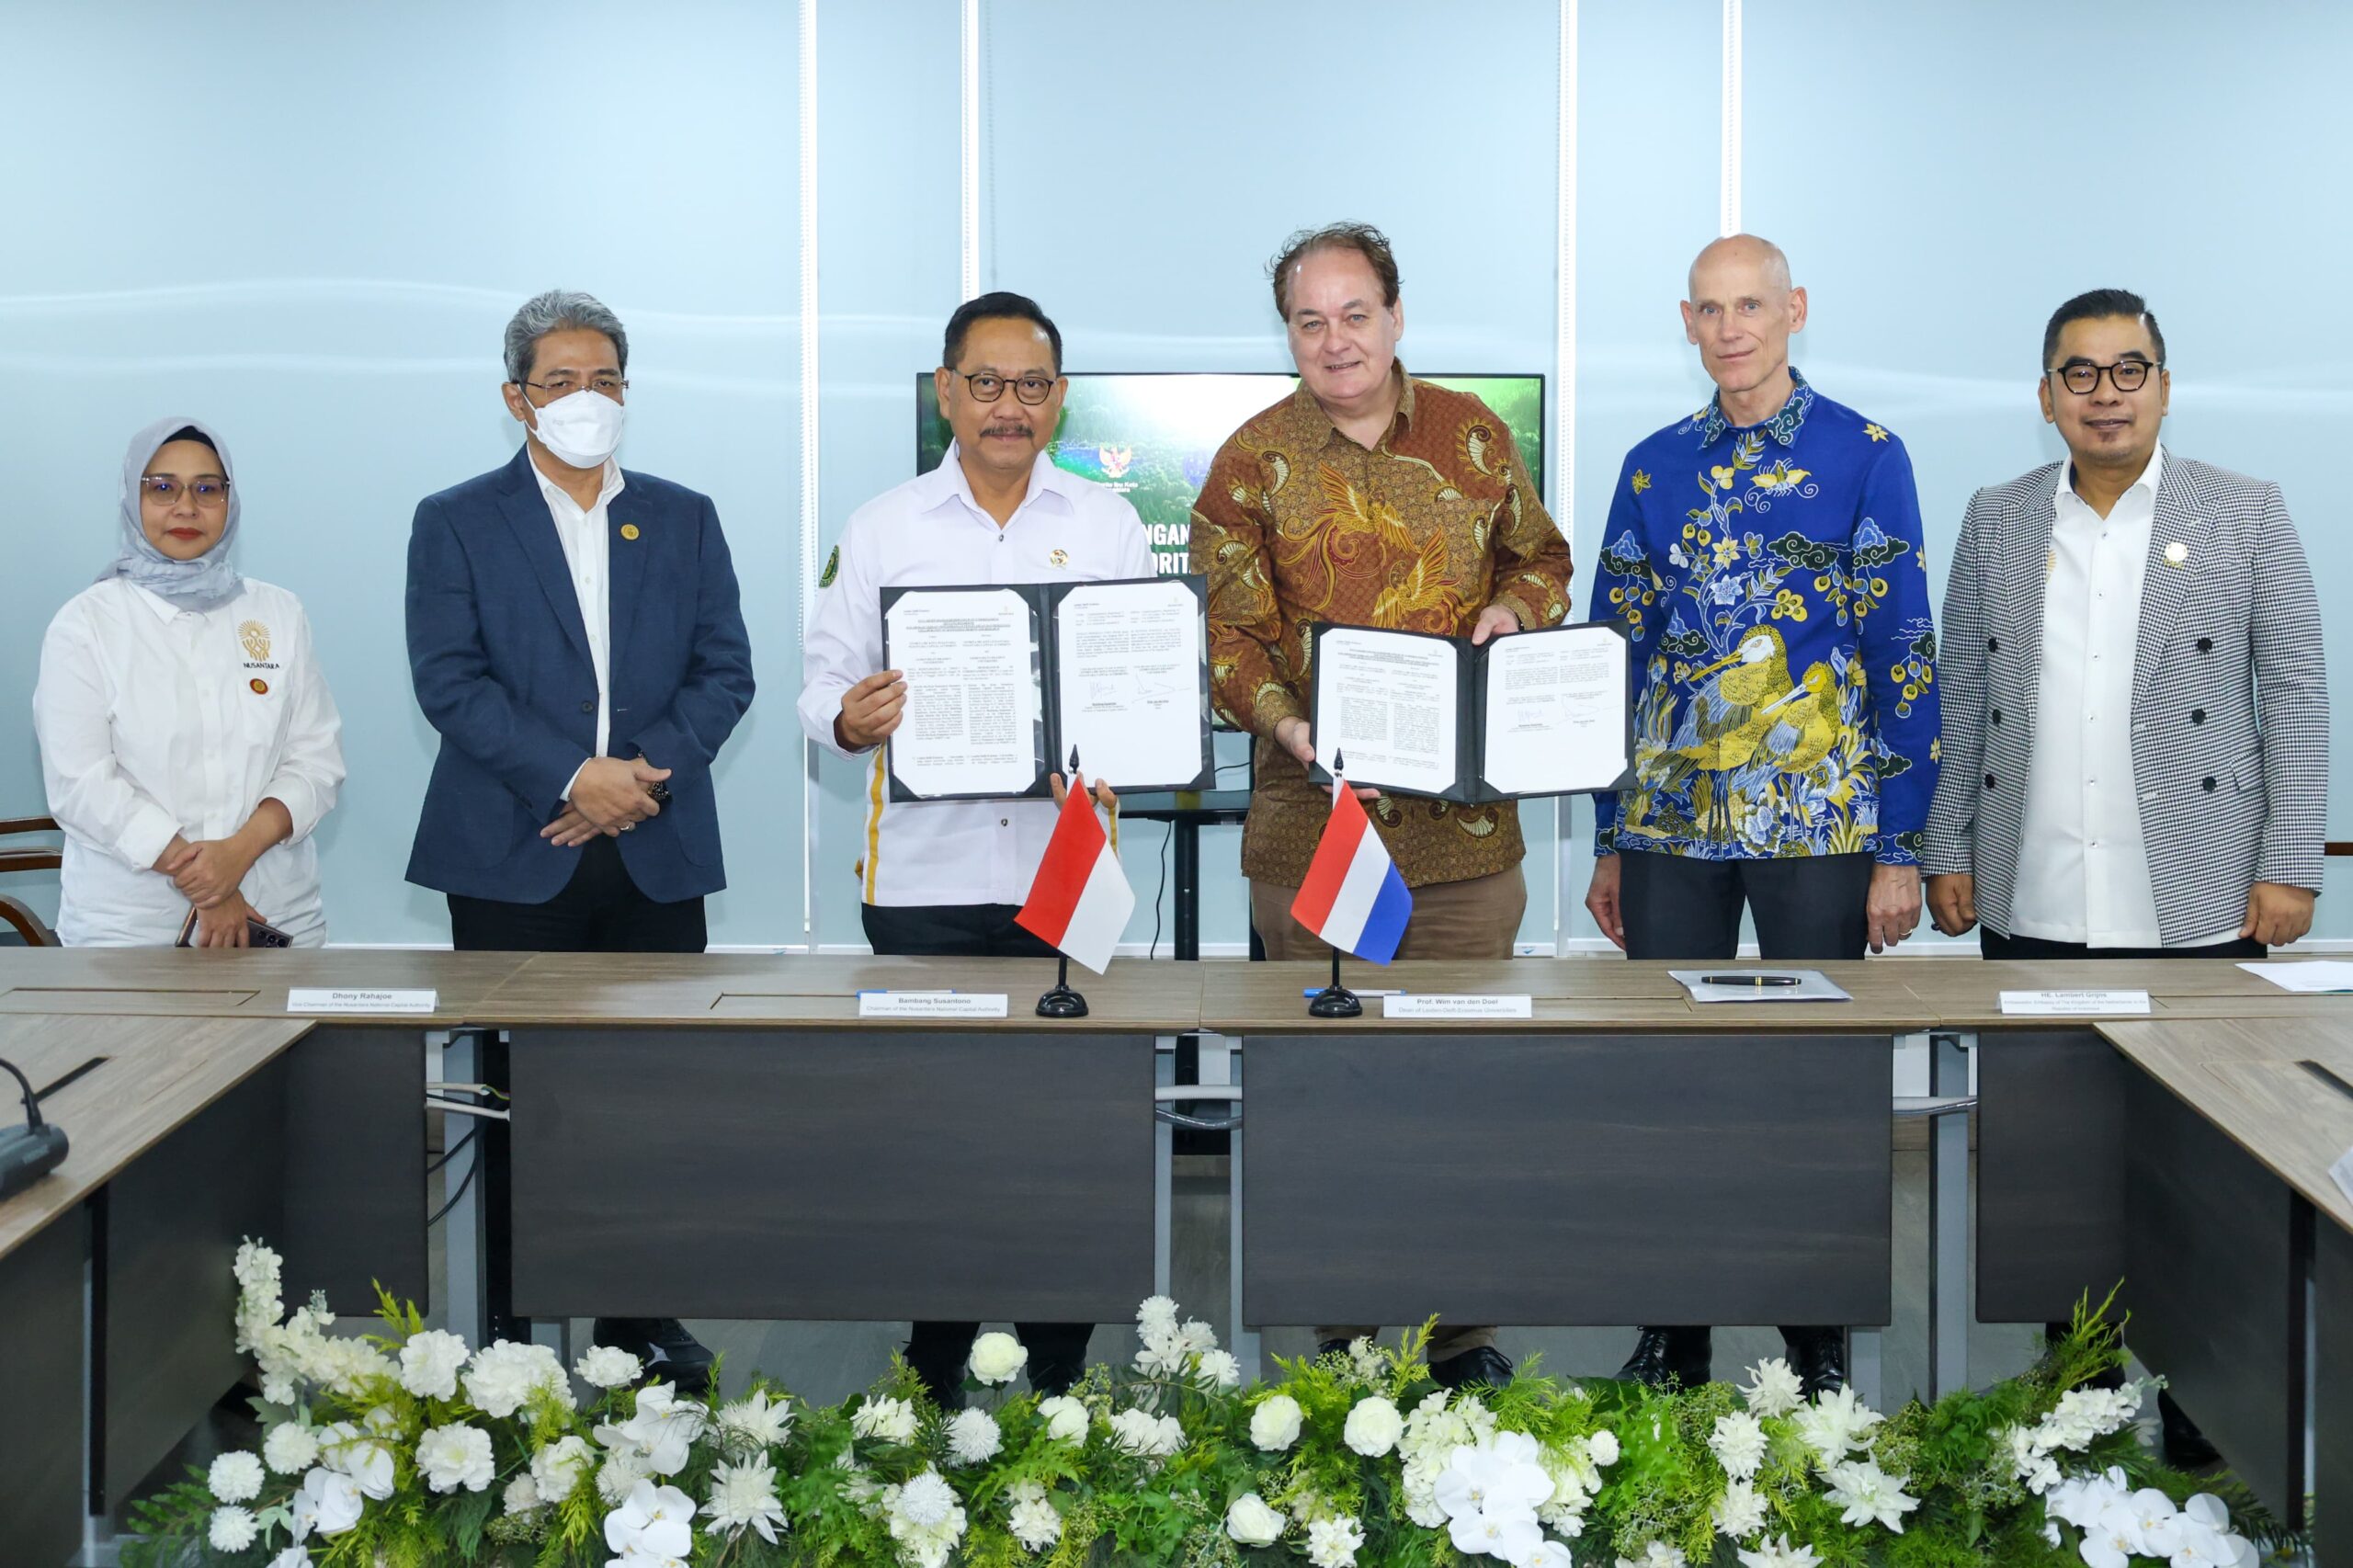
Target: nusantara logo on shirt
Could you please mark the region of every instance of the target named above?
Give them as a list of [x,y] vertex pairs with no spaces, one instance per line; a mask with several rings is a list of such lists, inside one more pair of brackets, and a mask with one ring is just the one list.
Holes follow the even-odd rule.
[[272,647],[268,627],[256,620],[245,620],[237,629],[239,638],[250,661],[258,664],[267,660]]

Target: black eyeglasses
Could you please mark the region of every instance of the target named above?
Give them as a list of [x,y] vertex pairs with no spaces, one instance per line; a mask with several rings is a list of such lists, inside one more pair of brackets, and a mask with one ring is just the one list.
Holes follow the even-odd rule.
[[628,386],[628,381],[620,377],[609,375],[597,375],[584,381],[579,378],[564,375],[558,375],[543,382],[522,381],[520,385],[548,392],[558,398],[576,392],[585,387],[619,401]]
[[2071,393],[2081,396],[2089,396],[2097,390],[2102,374],[2106,373],[2118,393],[2130,393],[2141,390],[2153,371],[2163,369],[2163,363],[2138,359],[2123,359],[2109,365],[2099,365],[2085,361],[2072,362],[2046,373],[2057,377]]
[[226,479],[200,479],[185,485],[179,480],[160,476],[142,476],[140,486],[142,494],[165,506],[176,505],[185,490],[191,494],[199,506],[225,506],[231,482]]
[[1057,379],[1031,376],[1026,376],[1011,381],[992,373],[983,372],[961,376],[968,385],[972,396],[977,403],[991,403],[998,401],[1008,385],[1012,387],[1018,401],[1027,405],[1040,405],[1052,393]]

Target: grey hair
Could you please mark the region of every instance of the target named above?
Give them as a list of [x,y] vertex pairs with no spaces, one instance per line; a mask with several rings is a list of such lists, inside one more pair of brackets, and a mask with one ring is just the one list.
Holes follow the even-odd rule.
[[590,294],[579,290],[551,290],[529,299],[517,311],[506,328],[504,341],[505,366],[509,382],[522,383],[530,373],[537,343],[544,336],[560,330],[581,329],[601,333],[613,342],[619,360],[618,369],[626,373],[628,362],[628,342],[624,327],[612,311]]

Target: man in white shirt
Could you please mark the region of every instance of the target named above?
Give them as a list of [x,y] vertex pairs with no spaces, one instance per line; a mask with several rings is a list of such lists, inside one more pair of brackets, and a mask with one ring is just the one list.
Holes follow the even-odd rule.
[[[1061,471],[1046,453],[1065,394],[1060,332],[1032,300],[1002,291],[970,301],[950,317],[934,384],[955,439],[940,467],[886,492],[852,514],[824,570],[817,610],[806,637],[800,718],[809,737],[840,756],[868,759],[867,812],[859,866],[864,930],[875,953],[1043,957],[1052,950],[1013,922],[1051,837],[1057,808],[1048,801],[890,801],[881,745],[903,719],[906,687],[899,671],[884,668],[881,593],[890,587],[1150,578],[1155,571],[1148,537],[1131,504],[1112,491]],[[915,1323],[906,1358],[941,1403],[955,1407],[976,1324]],[[1091,1324],[1019,1324],[1033,1388],[1059,1393],[1080,1375]]]
[[[2122,290],[2097,290],[2063,303],[2046,328],[2039,403],[2067,445],[2068,459],[1975,494],[1962,524],[1944,601],[1942,771],[1924,837],[1927,906],[1938,930],[1956,937],[1977,926],[1988,959],[2254,958],[2307,933],[2323,878],[2329,713],[2320,622],[2311,573],[2278,487],[2165,451],[2159,441],[2171,388],[2162,332],[2142,298]],[[2178,1462],[2200,1462],[2213,1452],[2166,1400],[2166,1450]]]

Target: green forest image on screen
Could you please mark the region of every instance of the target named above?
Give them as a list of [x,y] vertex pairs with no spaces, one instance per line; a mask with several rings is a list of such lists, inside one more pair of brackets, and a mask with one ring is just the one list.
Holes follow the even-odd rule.
[[[1074,373],[1050,453],[1057,467],[1127,494],[1147,528],[1161,574],[1187,571],[1190,510],[1219,445],[1248,418],[1293,392],[1298,379],[1279,373]],[[1544,484],[1544,386],[1540,374],[1433,375],[1421,379],[1479,396],[1509,429],[1540,493]],[[927,371],[917,378],[917,472],[928,472],[943,461],[952,435],[939,412],[933,378]]]

